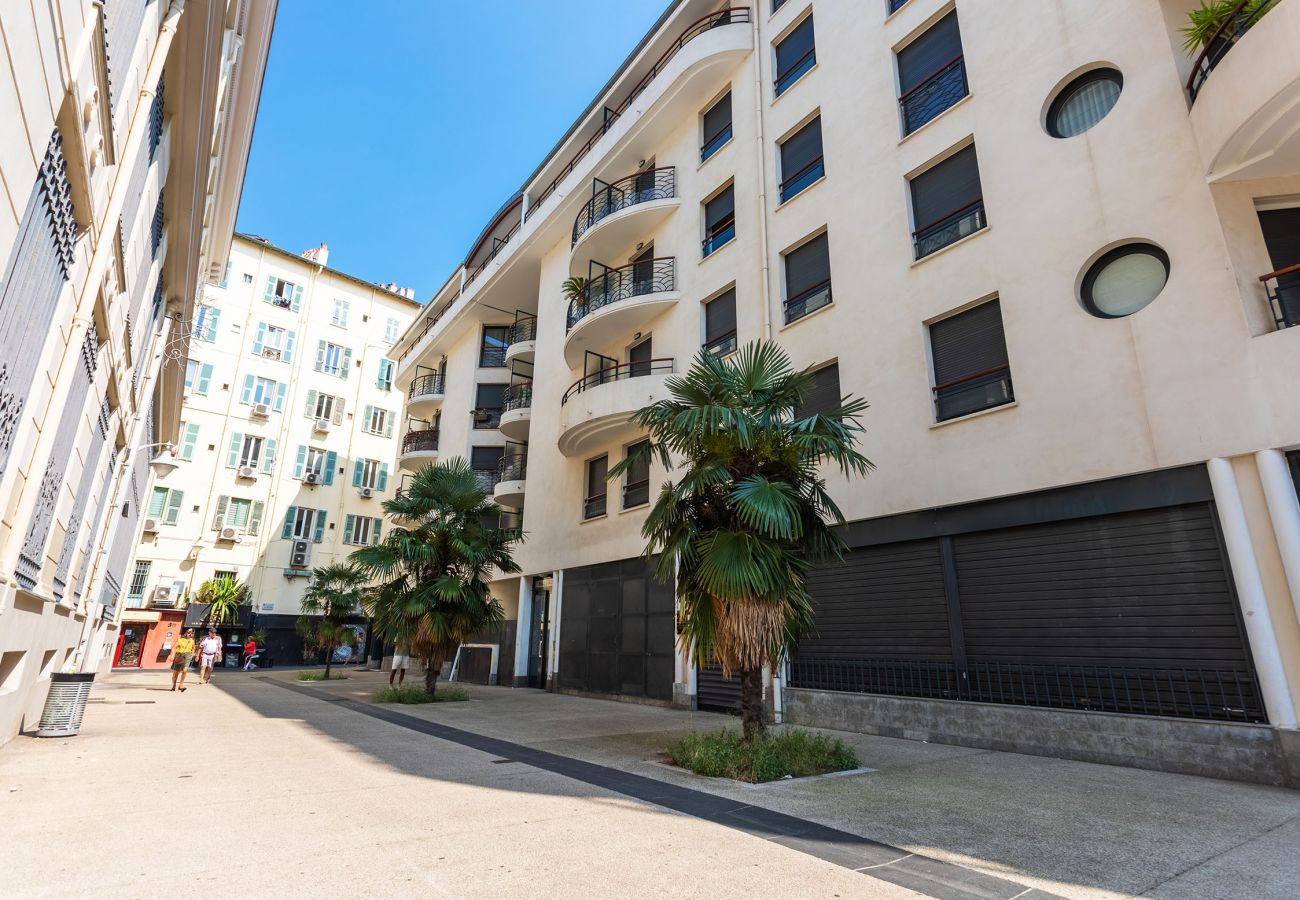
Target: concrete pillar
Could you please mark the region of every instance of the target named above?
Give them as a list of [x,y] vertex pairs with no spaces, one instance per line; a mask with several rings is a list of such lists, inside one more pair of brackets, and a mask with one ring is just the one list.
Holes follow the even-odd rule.
[[514,654],[514,686],[518,687],[527,685],[529,659],[531,622],[533,613],[532,578],[525,576],[519,576],[519,595]]
[[555,570],[553,574],[548,616],[549,624],[549,634],[547,660],[547,688],[553,688],[559,665],[560,629],[560,618],[562,606],[563,584],[563,570]]
[[1260,450],[1256,455],[1258,469],[1297,620],[1300,624],[1300,502],[1297,498],[1296,487],[1284,455],[1276,449]]
[[1215,458],[1206,462],[1247,633],[1270,723],[1280,728],[1295,729],[1297,723],[1295,709],[1289,690],[1267,600],[1235,474],[1229,461],[1222,458]]

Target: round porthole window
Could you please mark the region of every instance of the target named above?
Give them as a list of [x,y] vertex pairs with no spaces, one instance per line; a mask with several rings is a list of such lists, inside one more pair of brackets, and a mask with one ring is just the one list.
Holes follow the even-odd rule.
[[1118,318],[1130,315],[1146,307],[1161,293],[1168,279],[1170,268],[1168,255],[1159,247],[1146,243],[1133,243],[1118,247],[1104,254],[1088,269],[1081,286],[1081,299],[1088,312],[1102,318]]
[[1114,68],[1101,68],[1089,71],[1071,81],[1059,91],[1049,107],[1046,124],[1049,135],[1059,138],[1073,137],[1090,129],[1102,120],[1116,104],[1122,90],[1123,80],[1121,73]]

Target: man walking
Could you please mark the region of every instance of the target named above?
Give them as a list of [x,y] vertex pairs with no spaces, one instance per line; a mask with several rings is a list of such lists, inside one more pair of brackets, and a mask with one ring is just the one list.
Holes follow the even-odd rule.
[[393,686],[395,677],[398,686],[403,684],[409,661],[409,651],[407,647],[404,643],[399,642],[396,645],[391,667],[390,676],[390,686]]
[[200,683],[205,684],[210,682],[215,661],[221,650],[221,642],[215,628],[209,627],[206,635],[199,645],[200,673]]

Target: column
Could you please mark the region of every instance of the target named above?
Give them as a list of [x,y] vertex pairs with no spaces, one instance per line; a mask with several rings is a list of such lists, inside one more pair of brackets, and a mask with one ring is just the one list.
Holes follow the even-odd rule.
[[514,654],[513,687],[527,686],[533,608],[532,579],[526,576],[520,576],[519,581],[518,607]]

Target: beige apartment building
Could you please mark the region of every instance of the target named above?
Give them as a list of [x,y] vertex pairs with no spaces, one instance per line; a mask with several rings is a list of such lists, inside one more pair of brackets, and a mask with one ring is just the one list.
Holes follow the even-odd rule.
[[[497,500],[523,514],[522,577],[495,582],[514,635],[491,645],[498,681],[652,702],[728,709],[736,688],[708,666],[698,671],[675,641],[672,588],[652,578],[639,526],[664,474],[657,467],[608,483],[604,473],[643,437],[628,421],[702,350],[726,354],[749,340],[774,339],[818,375],[811,409],[849,392],[870,400],[864,449],[878,469],[861,482],[830,481],[848,518],[846,559],[811,578],[819,631],[767,679],[773,713],[786,721],[1268,782],[1300,784],[1300,515],[1295,480],[1300,414],[1291,389],[1300,368],[1300,315],[1290,269],[1300,262],[1300,58],[1300,0],[1233,17],[1205,55],[1187,55],[1179,31],[1192,1],[787,0],[737,7],[676,1],[484,232],[393,353],[412,426],[403,437],[402,466],[463,454],[495,479]],[[562,286],[573,275],[589,279],[573,297]]]
[[148,489],[141,535],[124,583],[123,627],[111,661],[116,668],[163,666],[167,660],[163,647],[186,626],[202,626],[205,608],[192,602],[198,587],[211,578],[230,575],[252,588],[252,604],[223,630],[237,644],[251,627],[266,631],[265,662],[301,664],[304,650],[294,627],[312,568],[343,561],[355,548],[379,541],[385,525],[382,503],[397,490],[396,458],[404,399],[394,386],[389,349],[420,312],[412,290],[373,284],[328,267],[327,245],[295,255],[258,238],[237,233],[222,277],[206,285],[192,321],[176,457],[157,471]]
[[189,322],[201,284],[225,266],[277,6],[273,0],[53,0],[41,3],[6,3],[0,12],[0,201],[0,421],[0,743],[37,724],[52,672],[92,672],[108,664],[102,650],[115,642],[124,577],[138,536],[151,458],[177,435],[183,369],[164,364],[183,337],[177,323]]

